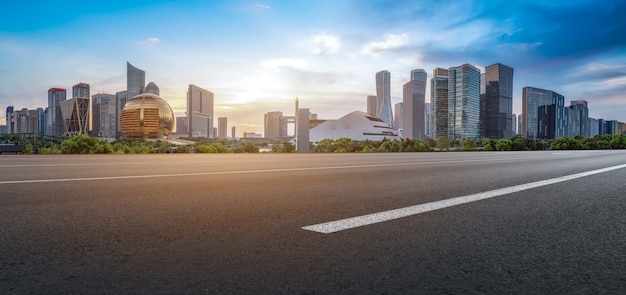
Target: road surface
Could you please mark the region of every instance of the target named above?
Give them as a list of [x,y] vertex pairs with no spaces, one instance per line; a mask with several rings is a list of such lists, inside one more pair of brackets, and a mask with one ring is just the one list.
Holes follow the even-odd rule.
[[178,293],[193,294],[521,294],[624,294],[626,281],[626,151],[547,151],[543,152],[469,152],[350,154],[201,154],[0,156],[0,294],[9,294]]

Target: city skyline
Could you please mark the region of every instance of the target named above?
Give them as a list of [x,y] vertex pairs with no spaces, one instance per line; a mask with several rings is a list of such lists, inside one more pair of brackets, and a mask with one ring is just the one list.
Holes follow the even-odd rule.
[[[33,109],[47,106],[47,90],[58,87],[68,89],[73,85],[83,82],[91,85],[91,93],[115,93],[126,89],[126,61],[146,72],[146,81],[154,81],[178,117],[184,115],[188,85],[192,83],[215,94],[215,117],[228,117],[229,126],[237,126],[238,133],[249,132],[263,133],[263,114],[277,110],[291,116],[295,98],[299,96],[301,106],[325,119],[336,119],[355,110],[367,111],[366,96],[376,94],[375,73],[386,70],[391,73],[391,105],[402,102],[402,86],[410,80],[410,71],[417,68],[425,69],[430,80],[432,70],[439,66],[445,69],[467,63],[477,66],[484,74],[484,67],[498,62],[516,69],[513,84],[513,113],[521,114],[522,88],[527,86],[556,91],[568,100],[586,100],[589,104],[589,117],[626,121],[626,22],[620,16],[626,12],[626,4],[618,1],[608,1],[599,6],[591,1],[550,2],[528,1],[524,3],[457,1],[430,3],[415,3],[409,8],[400,1],[371,2],[343,1],[336,3],[284,3],[277,1],[251,2],[247,1],[117,2],[78,4],[69,1],[64,4],[33,2],[29,10],[18,9],[17,3],[3,4],[11,13],[0,21],[0,106]],[[427,88],[426,102],[432,101]]]

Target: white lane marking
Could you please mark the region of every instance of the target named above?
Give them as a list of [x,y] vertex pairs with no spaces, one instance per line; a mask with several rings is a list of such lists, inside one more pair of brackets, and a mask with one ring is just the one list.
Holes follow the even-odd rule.
[[412,206],[343,219],[339,220],[302,227],[301,229],[327,234],[354,228],[397,219],[431,211],[487,199],[499,196],[553,184],[614,170],[626,168],[626,164],[625,164],[559,177],[520,185],[474,194],[463,196]]
[[5,184],[47,183],[52,182],[90,181],[99,180],[139,179],[144,178],[180,177],[193,176],[219,175],[236,174],[263,173],[281,172],[302,171],[322,170],[341,169],[366,168],[405,166],[443,164],[483,162],[504,161],[523,159],[530,159],[527,157],[522,157],[518,158],[492,158],[486,159],[464,160],[439,161],[421,162],[397,163],[375,164],[340,166],[309,167],[297,168],[284,168],[276,169],[254,170],[232,171],[203,172],[193,173],[165,174],[143,175],[117,176],[108,176],[96,177],[74,178],[46,179],[22,180],[8,180],[0,181],[0,185]]

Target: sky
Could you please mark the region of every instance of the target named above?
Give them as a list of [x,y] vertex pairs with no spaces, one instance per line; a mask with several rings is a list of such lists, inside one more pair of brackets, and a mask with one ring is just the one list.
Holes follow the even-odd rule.
[[[626,121],[626,1],[546,0],[509,1],[447,0],[407,1],[403,0],[237,1],[168,0],[156,1],[33,1],[20,1],[1,1],[3,16],[0,20],[0,110],[9,106],[32,109],[47,106],[47,89],[54,87],[67,88],[70,99],[72,86],[82,82],[90,84],[92,93],[114,93],[126,89],[126,61],[146,72],[146,82],[155,82],[177,116],[185,116],[187,85],[194,84],[215,93],[215,117],[228,117],[228,130],[235,125],[239,137],[244,132],[263,133],[263,117],[266,112],[279,111],[292,116],[296,96],[302,108],[308,108],[322,119],[336,119],[355,110],[366,111],[366,96],[375,94],[375,73],[387,69],[391,74],[392,105],[402,101],[402,85],[408,81],[412,69],[425,69],[431,79],[435,67],[447,68],[467,63],[481,68],[499,62],[514,68],[513,113],[521,114],[522,88],[528,86],[552,90],[564,95],[568,105],[571,100],[588,100],[590,117]],[[0,113],[0,124],[4,123],[5,111]],[[426,101],[431,100],[428,88]]]

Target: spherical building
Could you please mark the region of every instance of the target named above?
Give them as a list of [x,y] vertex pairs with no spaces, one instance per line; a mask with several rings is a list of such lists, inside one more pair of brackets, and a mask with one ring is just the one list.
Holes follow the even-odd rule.
[[131,99],[125,104],[120,117],[120,124],[122,133],[125,137],[140,138],[163,138],[170,135],[174,127],[174,117],[172,109],[164,99],[157,95],[150,93],[144,93],[136,96]]

